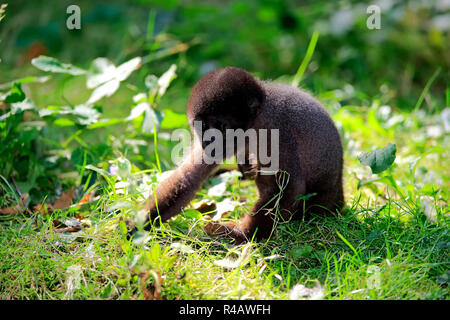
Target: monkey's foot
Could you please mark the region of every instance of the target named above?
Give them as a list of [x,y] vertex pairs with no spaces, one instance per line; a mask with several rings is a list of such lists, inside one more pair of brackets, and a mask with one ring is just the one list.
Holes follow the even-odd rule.
[[241,244],[247,242],[248,240],[245,234],[239,227],[239,226],[232,222],[228,222],[218,223],[213,222],[207,224],[204,229],[207,234],[213,237],[230,237],[234,239],[236,245]]

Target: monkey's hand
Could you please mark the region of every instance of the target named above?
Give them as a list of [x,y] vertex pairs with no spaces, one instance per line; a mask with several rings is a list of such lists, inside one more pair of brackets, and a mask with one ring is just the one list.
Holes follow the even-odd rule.
[[207,234],[213,237],[230,237],[234,239],[237,245],[244,243],[249,241],[248,240],[245,234],[239,227],[239,226],[232,222],[224,222],[220,223],[212,222],[206,225],[204,229]]

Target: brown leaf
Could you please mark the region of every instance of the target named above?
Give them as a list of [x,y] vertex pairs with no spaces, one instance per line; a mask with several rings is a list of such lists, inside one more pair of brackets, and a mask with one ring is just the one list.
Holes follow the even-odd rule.
[[70,206],[73,199],[74,193],[74,189],[73,187],[68,191],[63,193],[61,196],[52,206],[53,209],[62,209]]
[[209,222],[204,228],[205,232],[210,236],[213,237],[219,237],[226,236],[230,231],[233,225],[233,223],[226,223],[228,224],[229,224],[231,228],[226,228],[229,227],[225,225],[225,223]]
[[13,206],[4,208],[0,208],[0,214],[5,215],[11,215],[25,212],[27,209],[25,205],[25,201],[26,201],[29,195],[27,193],[23,195],[22,195],[20,201],[21,199],[21,203]]
[[216,209],[216,205],[214,201],[210,200],[203,199],[203,200],[196,203],[191,206],[194,209],[202,213],[206,213],[214,211]]
[[24,212],[25,210],[21,205],[17,204],[17,205],[9,207],[4,208],[0,208],[0,214],[5,215],[11,215]]
[[240,203],[236,201],[234,201],[228,198],[227,198],[222,201],[216,204],[216,213],[212,219],[215,221],[219,221],[226,213],[232,212],[234,211],[236,207],[240,205]]
[[91,202],[99,199],[101,197],[99,196],[95,197],[95,192],[93,191],[87,194],[79,201],[79,205]]
[[71,227],[65,227],[54,229],[54,232],[58,233],[71,232],[77,232],[81,230],[81,226],[73,226]]
[[73,199],[74,193],[74,187],[73,187],[68,191],[63,193],[59,199],[52,205],[53,204],[43,203],[39,204],[34,207],[34,212],[37,213],[41,213],[45,214],[50,213],[54,210],[57,209],[62,209],[66,208],[70,206]]

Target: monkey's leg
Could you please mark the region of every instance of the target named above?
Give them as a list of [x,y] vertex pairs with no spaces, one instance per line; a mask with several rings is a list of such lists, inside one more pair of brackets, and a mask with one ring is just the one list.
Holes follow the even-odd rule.
[[[235,239],[235,243],[238,244],[249,241],[256,232],[256,239],[261,239],[269,237],[278,218],[285,221],[289,219],[294,208],[295,195],[304,193],[304,185],[303,180],[298,180],[290,182],[284,189],[280,189],[280,185],[273,180],[277,179],[273,176],[258,176],[257,180],[257,184],[259,192],[259,197],[250,214],[244,216],[240,221],[238,226],[232,222],[228,222],[209,224],[206,228],[206,232],[211,235],[220,236],[224,235],[229,236]],[[281,217],[276,217],[277,209]]]
[[311,213],[319,214],[320,215],[335,214],[341,211],[343,207],[344,203],[343,199],[342,190],[337,188],[330,190],[324,190],[318,191],[317,195],[312,197],[307,203],[306,209],[307,217]]

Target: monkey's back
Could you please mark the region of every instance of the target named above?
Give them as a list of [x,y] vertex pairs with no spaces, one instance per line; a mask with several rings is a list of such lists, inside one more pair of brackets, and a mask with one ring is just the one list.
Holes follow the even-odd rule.
[[[305,91],[283,84],[264,82],[262,84],[266,94],[266,100],[261,109],[261,117],[257,118],[258,126],[262,128],[269,126],[280,130],[280,143],[279,147],[280,157],[280,169],[288,171],[293,179],[298,178],[304,179],[308,192],[333,188],[342,188],[342,147],[340,137],[333,121],[326,110],[318,101]],[[270,121],[263,120],[270,119]]]

